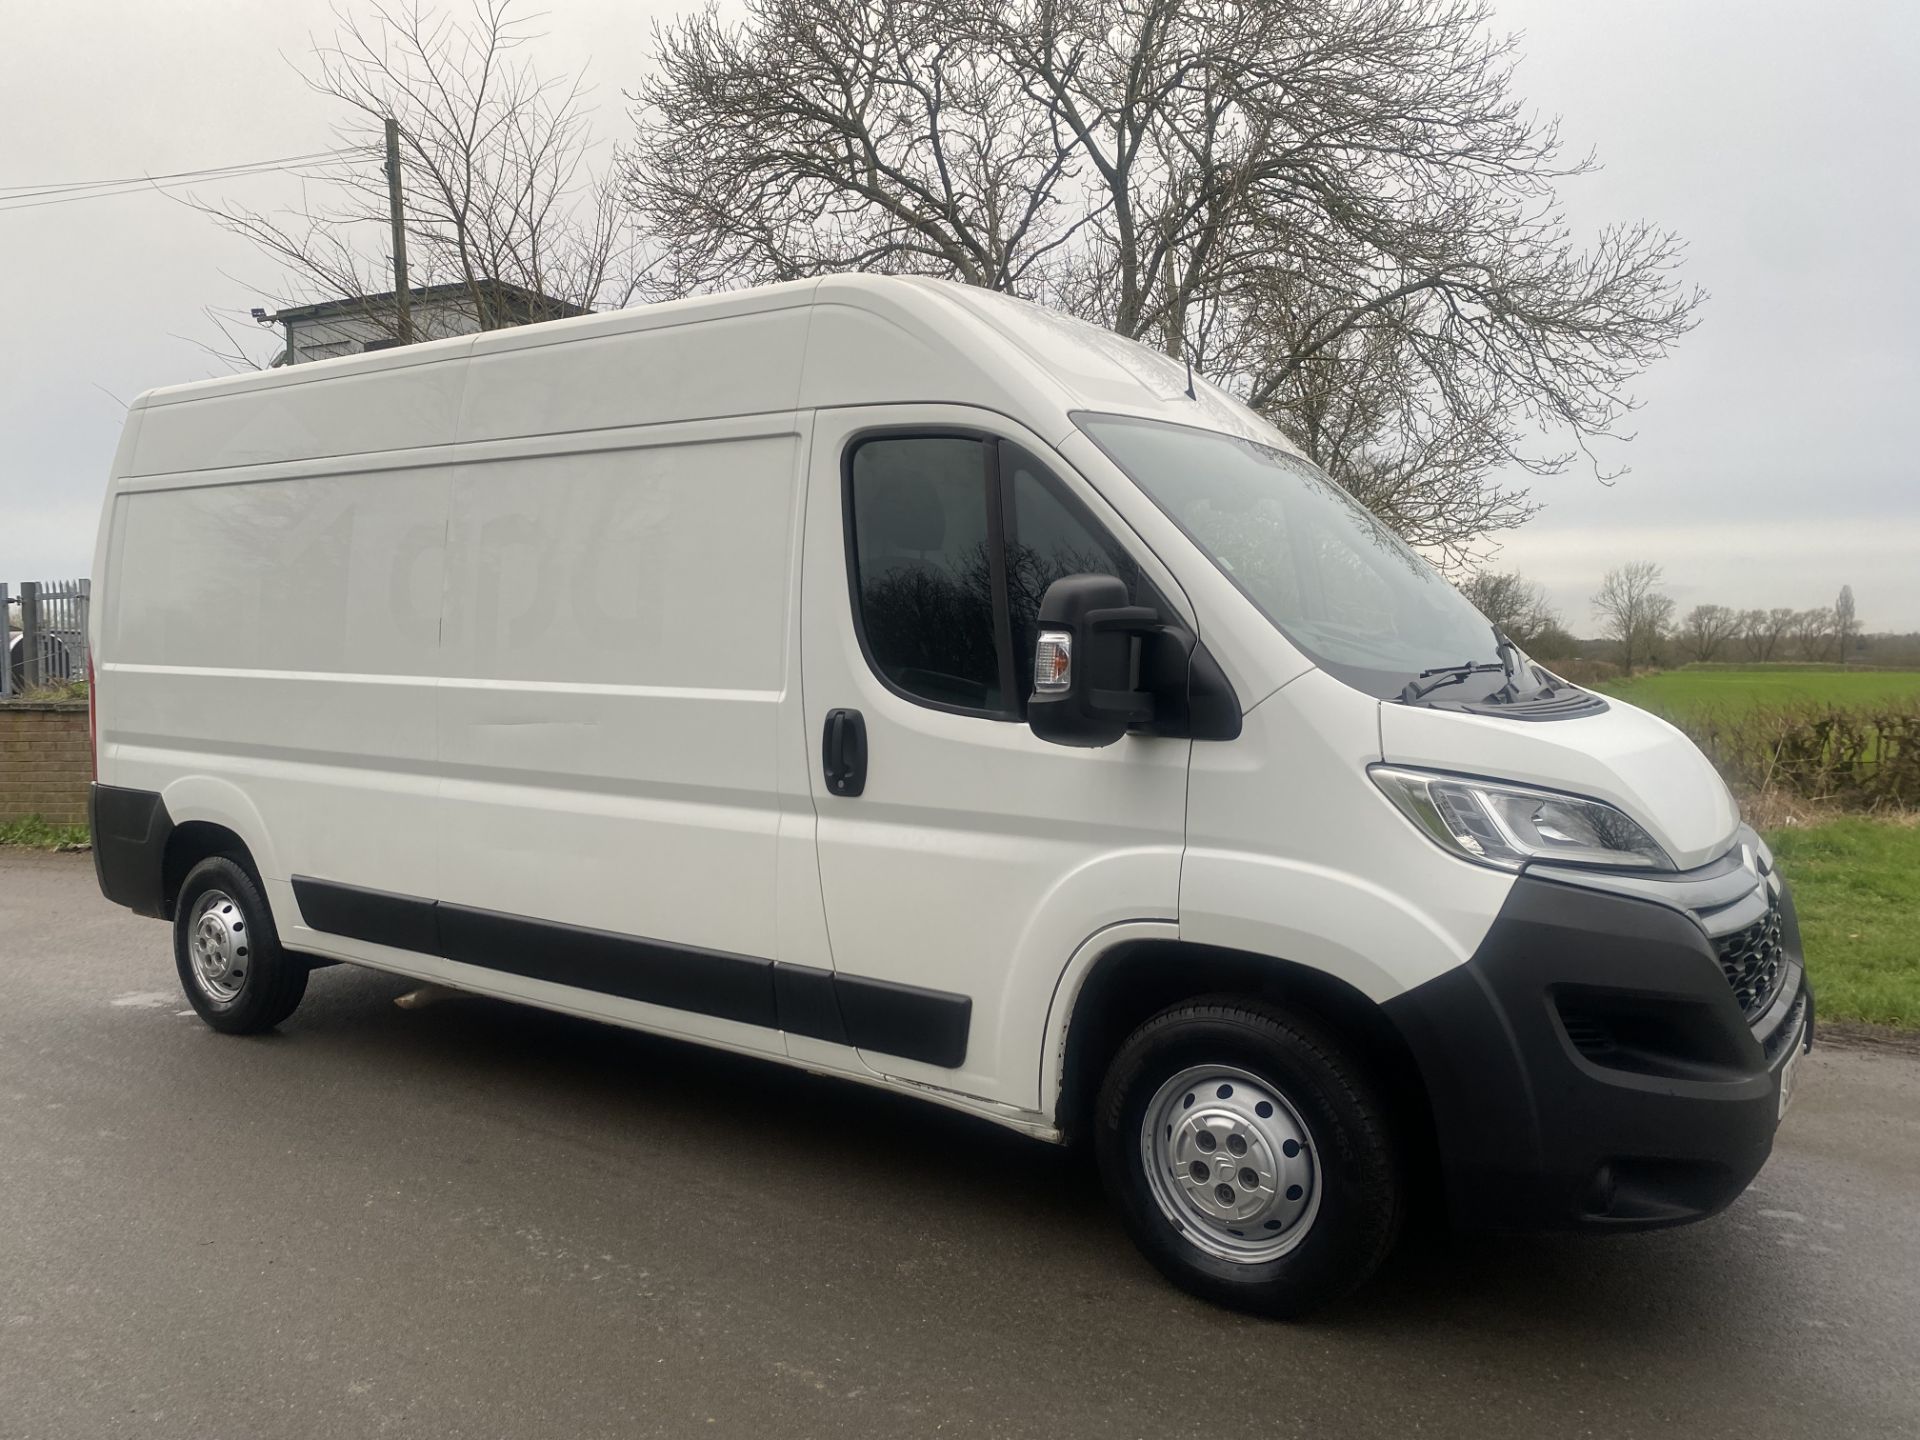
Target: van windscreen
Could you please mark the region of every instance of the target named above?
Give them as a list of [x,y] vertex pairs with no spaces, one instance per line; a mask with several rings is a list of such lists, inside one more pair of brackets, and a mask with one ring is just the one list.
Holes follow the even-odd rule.
[[1299,650],[1332,675],[1379,698],[1397,697],[1410,679],[1433,667],[1485,664],[1457,693],[1460,699],[1474,699],[1502,684],[1495,635],[1489,622],[1424,559],[1313,464],[1278,449],[1217,431],[1131,417],[1082,413],[1075,421]]

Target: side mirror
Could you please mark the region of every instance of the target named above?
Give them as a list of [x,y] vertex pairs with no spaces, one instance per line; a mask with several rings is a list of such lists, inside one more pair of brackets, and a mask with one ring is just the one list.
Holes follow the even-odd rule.
[[1131,726],[1154,720],[1154,697],[1138,689],[1138,665],[1135,638],[1158,628],[1161,619],[1153,609],[1130,605],[1126,584],[1113,576],[1081,574],[1059,578],[1048,587],[1039,609],[1033,692],[1028,705],[1028,722],[1035,736],[1057,744],[1096,748],[1117,742]]

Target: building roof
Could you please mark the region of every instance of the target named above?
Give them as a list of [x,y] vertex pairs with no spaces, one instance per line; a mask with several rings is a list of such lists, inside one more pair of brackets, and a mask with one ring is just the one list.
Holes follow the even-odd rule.
[[[588,308],[507,282],[480,279],[475,285],[487,290],[491,297],[526,315],[547,319],[570,318],[592,313]],[[282,308],[271,317],[276,323],[301,322],[365,313],[370,310],[394,305],[397,292],[390,292],[324,301],[303,306]],[[409,288],[411,305],[431,304],[438,301],[470,299],[471,289],[464,281]]]

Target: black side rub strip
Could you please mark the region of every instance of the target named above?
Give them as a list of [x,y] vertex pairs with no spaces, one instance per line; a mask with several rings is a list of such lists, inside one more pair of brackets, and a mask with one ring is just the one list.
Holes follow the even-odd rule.
[[428,954],[440,954],[434,902],[372,890],[311,880],[296,876],[291,881],[304,922],[315,929],[341,936]]
[[955,1069],[964,1061],[968,1044],[971,998],[891,982],[834,975],[833,984],[849,1043],[863,1050],[910,1057]]
[[439,935],[439,953],[447,959],[530,978],[755,1025],[777,1025],[771,962],[724,953],[670,945],[598,930],[530,919],[442,902],[435,906]]
[[965,1062],[972,1000],[963,995],[837,974],[828,971],[295,876],[291,882],[304,922],[315,930],[571,987],[787,1032],[949,1068]]

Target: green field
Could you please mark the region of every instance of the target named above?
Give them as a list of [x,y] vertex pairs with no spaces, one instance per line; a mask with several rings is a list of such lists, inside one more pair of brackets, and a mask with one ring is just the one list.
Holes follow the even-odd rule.
[[1808,964],[1822,1018],[1920,1028],[1920,825],[1848,817],[1808,828],[1776,830],[1766,837],[1795,896]]
[[1920,699],[1920,671],[1864,671],[1780,666],[1745,668],[1686,668],[1603,682],[1594,688],[1671,719],[1713,710],[1734,711],[1756,707],[1810,703],[1857,707],[1910,698]]

